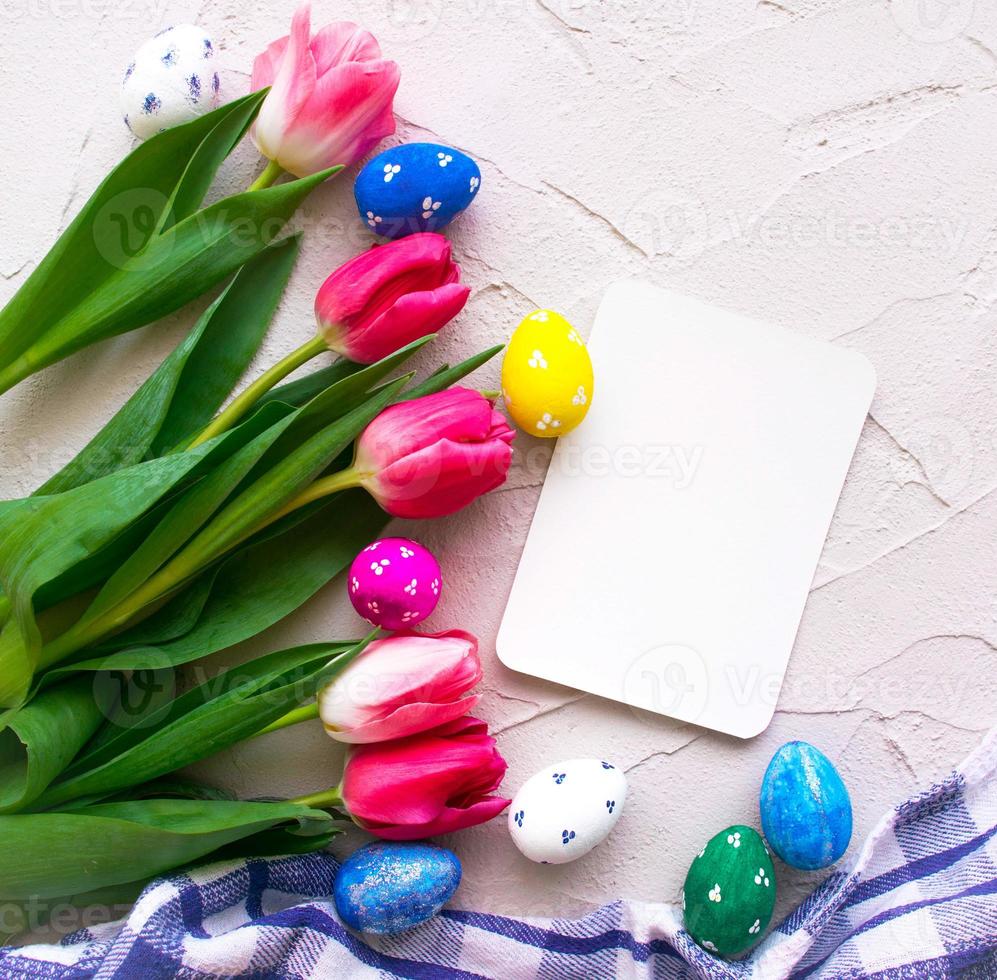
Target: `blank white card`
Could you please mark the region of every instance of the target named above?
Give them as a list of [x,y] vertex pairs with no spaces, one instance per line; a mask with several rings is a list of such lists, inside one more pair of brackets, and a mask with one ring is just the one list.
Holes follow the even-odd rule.
[[589,344],[596,374],[592,408],[582,426],[558,441],[498,636],[498,657],[512,669],[746,739],[763,731],[771,720],[822,547],[875,387],[875,372],[865,356],[638,282],[613,284],[602,301]]

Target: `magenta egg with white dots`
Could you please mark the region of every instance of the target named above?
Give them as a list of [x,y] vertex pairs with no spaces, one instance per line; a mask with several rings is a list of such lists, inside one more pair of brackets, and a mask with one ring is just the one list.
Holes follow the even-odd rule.
[[429,550],[415,541],[404,538],[385,538],[374,542],[359,553],[351,565],[348,581],[348,591],[352,604],[359,614],[374,625],[390,631],[412,628],[430,616],[438,603],[441,590],[441,576],[439,564]]

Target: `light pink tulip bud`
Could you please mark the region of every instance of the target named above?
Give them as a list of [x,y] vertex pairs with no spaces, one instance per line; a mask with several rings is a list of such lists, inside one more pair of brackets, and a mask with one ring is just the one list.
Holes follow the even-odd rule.
[[476,637],[459,629],[436,634],[401,633],[372,643],[318,695],[319,713],[328,733],[336,740],[351,743],[369,743],[410,736],[451,721],[470,711],[477,701],[477,696],[468,694],[482,676]]
[[271,86],[253,128],[253,139],[262,154],[299,178],[338,165],[348,166],[359,160],[383,138],[394,133],[396,126],[392,108],[401,73],[396,62],[383,60],[377,40],[368,32],[349,22],[331,23],[310,37],[310,6],[300,5],[293,18],[290,35],[273,42],[254,62],[251,84],[252,92]]

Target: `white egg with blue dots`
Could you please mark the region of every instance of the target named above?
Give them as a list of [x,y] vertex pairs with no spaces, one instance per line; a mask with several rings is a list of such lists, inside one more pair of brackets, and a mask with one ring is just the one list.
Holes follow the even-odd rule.
[[137,138],[144,140],[164,130],[192,120],[216,108],[219,100],[219,79],[215,58],[215,45],[210,36],[197,25],[185,24],[165,29],[141,46],[126,69],[121,90],[120,103],[125,122]]
[[516,793],[508,812],[509,830],[515,845],[531,861],[546,864],[561,864],[570,862],[586,854],[606,838],[620,817],[627,795],[627,781],[623,772],[612,764],[598,759],[573,759],[554,764],[535,774]]

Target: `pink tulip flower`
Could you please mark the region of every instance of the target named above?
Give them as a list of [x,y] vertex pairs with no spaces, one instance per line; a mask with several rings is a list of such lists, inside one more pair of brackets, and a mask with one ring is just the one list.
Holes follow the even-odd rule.
[[410,736],[452,721],[469,712],[477,701],[477,696],[466,694],[483,676],[475,637],[459,629],[431,635],[403,633],[374,642],[318,695],[319,713],[328,733],[338,741],[357,744],[371,743]]
[[440,234],[424,233],[413,235],[385,245],[378,245],[349,260],[330,275],[317,294],[315,309],[320,331],[328,348],[357,363],[371,364],[424,336],[438,331],[462,310],[470,293],[469,287],[460,283],[460,267],[452,261],[450,243]]
[[297,368],[330,349],[357,363],[372,364],[427,335],[437,332],[463,309],[471,290],[460,282],[460,268],[451,259],[450,243],[440,234],[422,233],[384,245],[377,245],[346,262],[331,274],[317,294],[315,308],[319,331],[314,337],[273,366],[234,399],[199,436],[200,443],[232,427],[250,410],[262,395]]
[[510,803],[508,799],[489,795],[498,788],[507,768],[484,722],[469,716],[452,721],[429,732],[394,741],[349,747],[341,790],[342,801],[356,823],[376,836],[391,840],[415,840],[480,824],[499,814]]
[[352,469],[358,480],[389,514],[403,518],[427,518],[452,514],[504,482],[511,463],[514,433],[503,415],[479,392],[459,387],[397,404],[385,409],[360,436]]
[[262,154],[299,178],[338,165],[348,166],[357,161],[385,137],[394,133],[396,127],[392,106],[401,75],[396,62],[383,60],[377,40],[368,32],[349,22],[332,23],[310,36],[310,6],[306,3],[299,7],[293,17],[290,35],[274,42],[255,60],[251,82],[251,91],[271,86],[253,128],[253,139]]

